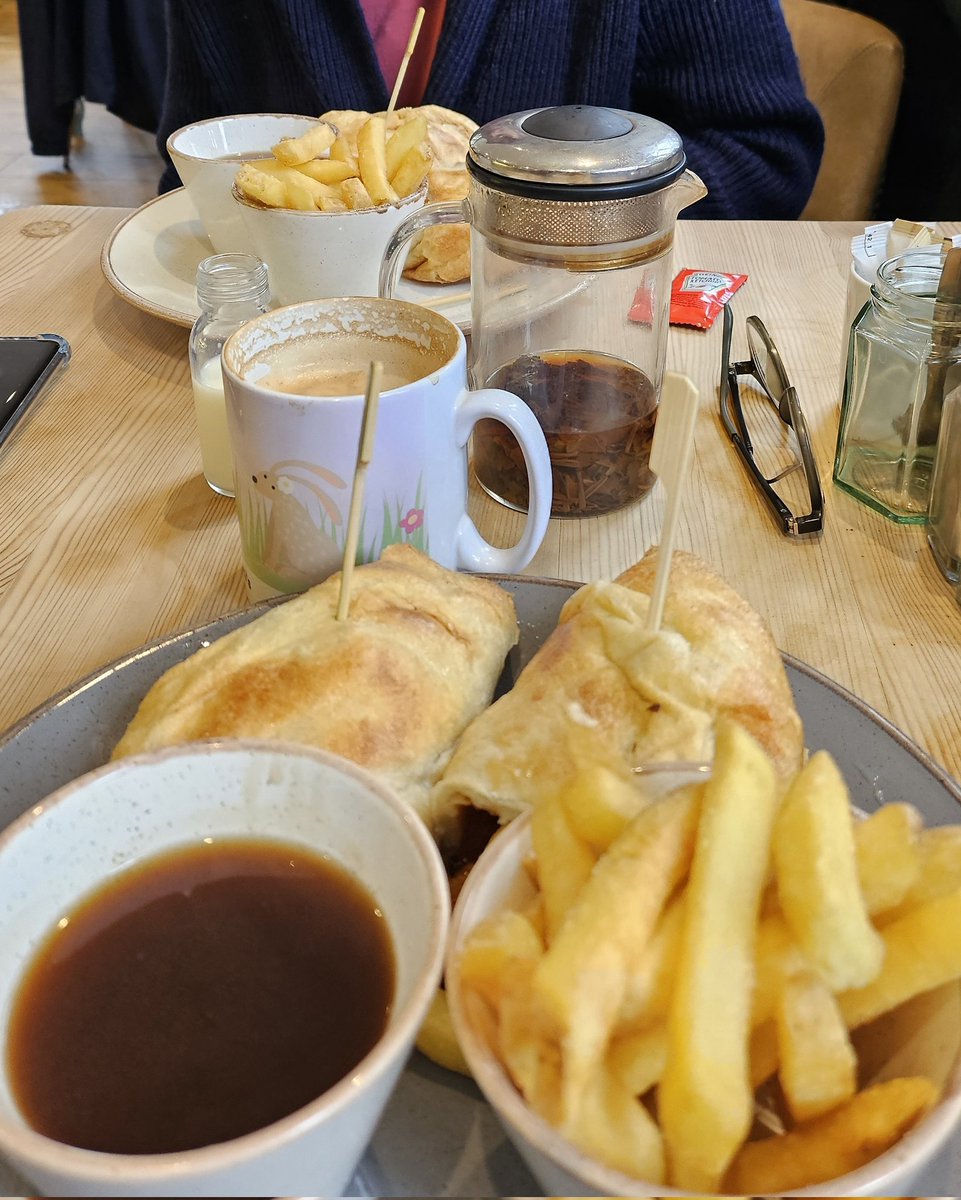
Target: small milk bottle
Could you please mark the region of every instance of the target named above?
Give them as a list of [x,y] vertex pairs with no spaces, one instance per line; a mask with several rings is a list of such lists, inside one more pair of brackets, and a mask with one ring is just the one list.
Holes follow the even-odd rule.
[[207,483],[215,492],[231,497],[235,495],[234,466],[228,433],[220,353],[227,338],[247,321],[269,309],[267,267],[258,257],[240,253],[213,255],[200,263],[197,270],[197,297],[201,312],[192,329],[189,342],[189,356],[203,471]]

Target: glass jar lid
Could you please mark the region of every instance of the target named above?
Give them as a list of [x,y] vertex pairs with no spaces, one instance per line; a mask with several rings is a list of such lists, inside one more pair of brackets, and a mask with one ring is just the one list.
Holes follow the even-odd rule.
[[668,186],[684,171],[686,160],[682,140],[675,130],[654,118],[617,109],[580,105],[572,105],[523,111],[490,121],[471,136],[467,160],[468,169],[485,183],[511,193],[545,199],[602,199],[646,194]]

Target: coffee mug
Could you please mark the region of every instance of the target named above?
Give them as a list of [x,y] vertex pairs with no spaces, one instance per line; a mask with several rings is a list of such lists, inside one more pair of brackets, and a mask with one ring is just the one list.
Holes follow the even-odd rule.
[[[389,543],[409,543],[449,568],[503,572],[517,572],[529,563],[545,536],[551,505],[551,467],[544,435],[530,408],[513,394],[495,389],[468,391],[465,338],[451,321],[421,306],[401,301],[358,297],[315,300],[275,310],[249,322],[228,339],[222,357],[229,433],[234,457],[243,556],[251,599],[298,591],[324,579],[341,565],[370,361],[381,361],[383,370],[373,454],[367,472],[357,560],[374,561]],[[468,514],[468,441],[478,420],[491,417],[507,426],[520,444],[529,480],[530,506],[521,538],[513,548],[499,549],[484,541]]]

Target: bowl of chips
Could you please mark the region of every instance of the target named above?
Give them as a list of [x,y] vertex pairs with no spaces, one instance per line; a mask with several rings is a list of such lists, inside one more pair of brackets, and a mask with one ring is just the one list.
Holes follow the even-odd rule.
[[258,113],[226,116],[196,122],[178,129],[167,138],[167,150],[198,213],[205,231],[217,253],[249,252],[249,237],[231,195],[231,185],[240,163],[247,159],[269,155],[271,146],[286,138],[296,138],[317,126],[316,118],[291,114]]
[[445,982],[454,1029],[472,1075],[547,1195],[904,1195],[922,1176],[961,1118],[961,827],[924,828],[911,805],[891,802],[862,818],[853,811],[841,773],[827,754],[815,754],[784,792],[765,753],[739,725],[723,721],[711,770],[657,766],[626,780],[592,763],[554,794],[496,835],[472,871],[454,909]]
[[239,209],[251,250],[268,264],[274,301],[282,305],[313,299],[346,295],[377,296],[380,264],[389,239],[402,220],[425,203],[431,156],[426,119],[418,115],[388,133],[385,117],[375,113],[367,119],[350,142],[331,124],[320,120],[301,136],[284,138],[272,146],[270,155],[240,163],[232,185],[232,199]]

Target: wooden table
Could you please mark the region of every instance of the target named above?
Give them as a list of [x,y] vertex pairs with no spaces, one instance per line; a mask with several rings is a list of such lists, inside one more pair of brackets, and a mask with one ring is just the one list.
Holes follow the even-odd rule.
[[[187,364],[187,333],[120,301],[99,273],[99,250],[122,210],[48,207],[13,211],[0,220],[0,288],[3,334],[61,333],[73,347],[71,362],[0,451],[0,729],[75,679],[137,645],[245,605],[234,503],[211,493],[201,477]],[[831,471],[837,426],[846,262],[851,224],[688,222],[679,226],[674,265],[745,272],[751,277],[736,299],[738,317],[760,313],[780,346],[810,423],[826,497],[825,532],[817,541],[791,541],[776,531],[724,434],[717,415],[720,321],[711,332],[672,329],[668,366],[693,378],[702,395],[692,483],[677,544],[704,557],[768,619],[780,648],[821,669],[890,718],[956,776],[961,776],[961,610],[927,547],[923,528],[891,525],[832,486]],[[529,573],[578,580],[612,576],[639,557],[657,539],[663,504],[658,492],[641,504],[605,518],[555,522]],[[472,500],[478,525],[493,541],[509,539],[517,518],[479,495]],[[737,352],[744,357],[743,330],[739,319]]]

